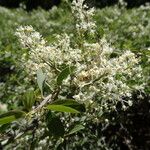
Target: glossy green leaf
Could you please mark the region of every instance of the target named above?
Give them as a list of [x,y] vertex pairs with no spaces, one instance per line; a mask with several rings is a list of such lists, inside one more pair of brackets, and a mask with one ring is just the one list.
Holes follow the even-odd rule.
[[1,118],[0,119],[0,125],[7,124],[7,123],[11,123],[11,122],[16,120],[16,117],[13,115],[10,116]]
[[70,67],[66,67],[63,71],[62,69],[62,73],[61,71],[57,78],[57,84],[60,85],[61,85],[63,80],[65,79],[74,71],[75,67],[73,66],[68,66]]
[[81,104],[74,100],[70,99],[65,99],[67,100],[58,100],[52,103],[54,105],[61,105],[65,106],[70,107],[80,112],[85,112],[85,108],[84,104]]
[[43,86],[46,76],[43,72],[42,69],[38,69],[40,70],[37,70],[37,82],[40,89],[42,96],[43,94]]
[[26,114],[22,111],[17,110],[14,110],[10,111],[0,115],[0,125],[7,124],[7,123],[11,123],[11,122],[16,120],[21,117],[25,115]]
[[67,134],[71,135],[69,134],[73,134],[79,131],[84,129],[85,127],[82,125],[80,124],[75,126],[69,131],[70,132]]
[[78,111],[73,108],[67,106],[61,105],[56,105],[50,104],[52,105],[48,105],[47,108],[47,109],[55,111],[63,112],[74,113],[79,113],[79,111]]

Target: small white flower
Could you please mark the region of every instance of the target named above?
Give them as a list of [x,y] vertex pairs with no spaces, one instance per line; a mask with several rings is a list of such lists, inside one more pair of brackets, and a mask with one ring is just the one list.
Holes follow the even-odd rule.
[[105,122],[108,123],[110,121],[107,119],[105,119]]
[[7,105],[5,104],[0,103],[0,112],[6,112],[7,110]]
[[130,100],[128,100],[128,105],[131,106],[133,105],[133,102]]

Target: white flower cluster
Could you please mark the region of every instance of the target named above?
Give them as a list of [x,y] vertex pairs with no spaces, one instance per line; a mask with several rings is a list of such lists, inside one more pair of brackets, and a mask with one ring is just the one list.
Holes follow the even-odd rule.
[[[94,43],[89,43],[83,39],[82,43],[83,43],[82,47],[76,43],[74,45],[70,42],[71,38],[69,35],[65,34],[57,36],[57,41],[51,45],[47,45],[45,41],[39,33],[34,30],[31,26],[27,26],[18,28],[16,34],[19,38],[22,45],[30,49],[29,59],[26,63],[27,70],[34,75],[39,68],[42,68],[47,75],[47,82],[51,85],[54,83],[56,78],[61,70],[62,65],[69,66],[75,66],[75,70],[70,82],[69,77],[63,84],[67,85],[69,90],[72,85],[76,87],[75,89],[73,98],[78,101],[90,104],[97,103],[99,104],[95,106],[102,108],[104,110],[116,109],[115,108],[119,101],[124,110],[127,106],[132,106],[131,95],[134,90],[142,90],[145,85],[137,82],[142,80],[142,70],[140,65],[138,65],[139,61],[135,54],[128,50],[119,56],[113,56],[114,50],[106,41],[104,38]],[[83,4],[83,0],[77,2],[73,0],[73,12],[78,17],[77,24],[77,31],[80,32],[79,28],[85,29],[90,28],[92,29],[95,25],[95,23],[89,23],[89,19],[85,20],[85,18],[91,17],[91,14],[93,14],[93,10],[85,11]],[[78,24],[79,22],[80,19],[81,23],[82,24]]]
[[[73,0],[72,5],[72,12],[76,20],[76,27],[78,32],[84,32],[88,30],[89,31],[92,33],[96,32],[95,31],[96,24],[95,23],[92,19],[93,16],[95,11],[94,8],[90,8],[90,10],[87,5],[83,4],[84,2],[84,0]],[[87,10],[88,8],[88,12]]]
[[[49,84],[53,83],[57,74],[60,70],[59,71],[59,66],[64,65],[72,65],[76,64],[81,65],[77,62],[82,59],[80,58],[82,57],[81,50],[79,49],[75,49],[71,48],[70,42],[70,38],[67,34],[61,35],[63,36],[58,35],[56,36],[57,40],[57,42],[47,46],[46,43],[46,42],[39,33],[34,30],[31,26],[27,26],[23,27],[22,26],[18,28],[16,34],[19,38],[20,42],[22,45],[22,46],[30,49],[29,55],[30,59],[25,63],[27,69],[30,74],[31,75],[35,75],[38,69],[40,68],[44,69],[43,70],[46,74],[48,79],[50,79],[52,80],[49,80]],[[25,55],[23,59],[26,61],[25,59],[26,55]]]
[[6,104],[2,104],[0,101],[0,113],[7,112],[7,105]]
[[[144,86],[144,83],[141,85],[130,83],[130,81],[136,81],[142,78],[142,70],[140,66],[138,65],[138,61],[139,61],[133,53],[129,51],[124,52],[121,56],[117,57],[111,58],[111,55],[113,51],[113,49],[106,44],[108,43],[104,43],[102,38],[101,43],[101,44],[96,43],[91,45],[88,46],[90,47],[85,47],[86,51],[84,55],[86,55],[85,62],[80,66],[84,66],[82,70],[76,76],[74,80],[74,81],[79,88],[80,89],[78,94],[74,96],[75,99],[79,101],[85,101],[83,102],[90,101],[88,102],[98,101],[102,104],[99,104],[107,109],[110,109],[110,107],[115,108],[114,106],[120,101],[122,104],[122,106],[131,105],[131,101],[130,100],[133,89],[140,90],[142,90]],[[124,97],[128,97],[128,100],[123,100]]]
[[16,34],[20,39],[20,41],[23,46],[24,47],[28,47],[32,49],[45,45],[45,41],[44,41],[39,33],[34,30],[32,26],[29,26],[23,27],[22,26],[18,28]]

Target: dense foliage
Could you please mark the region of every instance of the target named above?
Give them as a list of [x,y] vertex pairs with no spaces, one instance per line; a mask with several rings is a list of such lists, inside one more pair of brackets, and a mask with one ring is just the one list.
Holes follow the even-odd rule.
[[[97,10],[94,16],[95,22],[92,21],[93,10],[84,12],[88,17],[89,25],[83,17],[76,14],[81,9],[73,6],[74,18],[68,5],[66,3],[65,8],[54,8],[50,11],[38,10],[28,13],[21,9],[14,10],[10,10],[0,7],[0,21],[1,25],[0,32],[0,70],[1,74],[0,79],[0,93],[1,101],[0,105],[2,114],[0,122],[6,122],[0,128],[1,148],[8,149],[12,148],[17,149],[28,147],[26,149],[41,149],[45,148],[50,149],[101,149],[99,148],[108,149],[148,149],[149,145],[149,103],[149,76],[150,70],[149,66],[150,32],[150,24],[149,20],[150,14],[150,5],[130,10],[126,10],[124,6],[120,8],[117,6]],[[62,113],[58,113],[41,109],[44,105],[40,103],[44,97],[44,101],[49,99],[48,93],[54,99],[62,99],[61,102],[57,101],[47,107],[51,110],[58,110],[64,112],[71,112],[74,114]],[[112,68],[114,77],[111,72],[106,72],[105,78],[101,77],[104,80],[100,82],[96,75],[101,76],[102,71]],[[21,49],[18,41],[14,33],[18,27],[16,35],[20,37],[20,41],[23,45],[25,49]],[[48,63],[50,58],[55,64],[55,66],[43,63],[43,59]],[[131,65],[119,72],[115,70],[118,67],[126,67],[126,65]],[[101,62],[97,61],[96,57],[100,49]],[[30,26],[22,27],[18,26],[31,25],[44,36],[43,37]],[[109,88],[115,85],[119,93]],[[20,119],[11,123],[10,122],[25,115],[25,119]],[[91,77],[95,83],[90,85]],[[97,72],[97,67],[101,68],[101,72]],[[13,109],[14,110],[5,114],[3,113]],[[92,55],[86,52],[92,50]],[[137,81],[140,86],[135,87],[132,85],[137,85]],[[92,95],[93,91],[96,92],[96,96]],[[101,98],[106,101],[102,103]],[[81,50],[87,49],[84,53]],[[112,44],[107,44],[106,40]],[[41,110],[36,112],[37,108]],[[90,28],[89,32],[86,28]],[[101,91],[97,90],[101,87]],[[48,49],[51,49],[50,54]],[[104,106],[103,108],[97,106]],[[122,81],[121,83],[116,81]]]

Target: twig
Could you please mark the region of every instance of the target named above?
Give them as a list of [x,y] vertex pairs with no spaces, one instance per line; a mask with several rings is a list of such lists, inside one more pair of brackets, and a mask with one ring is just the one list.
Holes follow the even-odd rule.
[[34,113],[41,109],[42,108],[44,108],[42,107],[46,105],[46,104],[51,102],[57,99],[58,95],[60,91],[60,87],[58,87],[53,93],[44,98],[44,100],[33,110],[31,111]]

